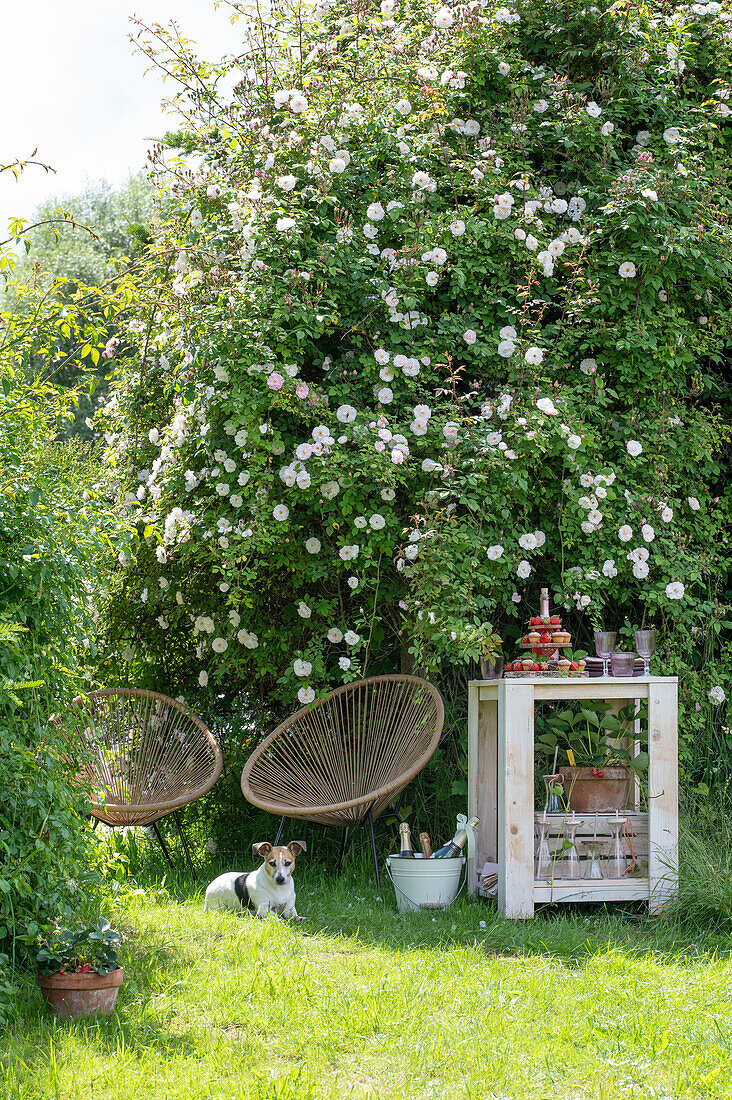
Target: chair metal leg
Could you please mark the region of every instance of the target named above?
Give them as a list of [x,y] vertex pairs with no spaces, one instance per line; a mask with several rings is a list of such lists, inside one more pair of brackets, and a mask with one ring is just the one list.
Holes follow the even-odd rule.
[[377,890],[381,890],[380,878],[374,831],[373,817],[372,815],[371,808],[369,808],[367,815],[369,825],[372,853],[374,864],[377,886]]
[[172,870],[174,865],[164,842],[160,831],[158,827],[158,822],[152,823],[152,827],[165,857]]
[[173,816],[185,853],[187,861],[194,879],[198,882],[198,876],[192,860],[183,830],[178,811],[174,811]]
[[282,816],[278,830],[276,836],[274,846],[278,846],[280,842],[284,830],[285,820],[285,816]]
[[337,868],[337,872],[340,874],[342,870],[343,863],[345,852],[348,833],[348,827],[345,827],[342,832],[342,836],[341,841],[339,857]]

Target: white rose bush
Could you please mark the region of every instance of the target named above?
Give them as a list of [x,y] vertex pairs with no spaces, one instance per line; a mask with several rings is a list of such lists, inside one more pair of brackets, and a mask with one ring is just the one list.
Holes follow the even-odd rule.
[[[703,637],[714,645],[724,614],[726,500],[720,455],[728,437],[720,362],[730,335],[732,280],[729,186],[717,166],[729,153],[732,131],[718,107],[732,94],[732,26],[722,5],[681,6],[661,14],[604,3],[591,6],[396,3],[356,9],[323,0],[314,8],[272,7],[269,17],[235,23],[247,62],[232,97],[217,97],[231,65],[199,62],[178,39],[157,57],[179,80],[180,129],[150,153],[159,211],[137,307],[144,324],[105,410],[107,465],[138,536],[136,559],[122,569],[112,617],[114,647],[134,650],[138,678],[163,669],[181,691],[250,692],[285,710],[361,675],[415,666],[434,670],[448,658],[457,623],[489,621],[510,643],[537,605],[539,585],[548,585],[577,641],[591,650],[592,629],[657,625],[663,671],[684,671]],[[697,663],[687,674],[689,697],[703,699],[723,675],[717,651],[713,681]]]

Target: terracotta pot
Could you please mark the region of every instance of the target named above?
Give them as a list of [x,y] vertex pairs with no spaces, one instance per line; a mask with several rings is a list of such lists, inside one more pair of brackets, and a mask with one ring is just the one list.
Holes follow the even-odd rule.
[[37,981],[49,1011],[60,1019],[78,1018],[93,1015],[109,1016],[114,1009],[119,989],[123,979],[123,968],[119,967],[103,976],[95,972],[42,975],[37,973]]
[[565,798],[568,794],[570,809],[577,812],[606,812],[626,809],[630,804],[633,791],[633,776],[631,770],[622,766],[602,767],[603,777],[592,776],[592,767],[564,767],[559,770],[564,780]]
[[498,657],[492,661],[484,658],[480,658],[480,665],[481,675],[484,680],[501,678],[503,674],[504,664],[504,657]]

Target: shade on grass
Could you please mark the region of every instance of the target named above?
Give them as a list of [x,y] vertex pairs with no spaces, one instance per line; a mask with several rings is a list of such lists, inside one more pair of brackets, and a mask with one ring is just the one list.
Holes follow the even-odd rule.
[[728,1070],[732,1044],[729,1005],[732,965],[726,952],[730,938],[701,933],[693,942],[670,923],[648,921],[641,909],[610,913],[596,910],[548,911],[529,924],[500,921],[492,907],[464,900],[450,913],[397,915],[391,896],[378,901],[373,887],[351,875],[320,885],[300,874],[298,909],[311,917],[304,925],[223,913],[203,913],[200,897],[172,899],[164,889],[125,895],[114,901],[115,917],[128,932],[125,982],[115,1017],[100,1023],[55,1024],[42,1015],[33,991],[23,1021],[0,1041],[0,1095],[9,1100],[92,1097],[96,1100],[186,1098],[266,1100],[317,1100],[348,1096],[377,1098],[488,1097],[547,1098],[732,1095]]

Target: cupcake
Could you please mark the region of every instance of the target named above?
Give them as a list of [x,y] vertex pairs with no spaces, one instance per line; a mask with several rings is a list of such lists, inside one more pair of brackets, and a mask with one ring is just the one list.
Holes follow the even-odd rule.
[[540,635],[538,631],[533,630],[527,635],[529,643],[533,645],[540,642]]

